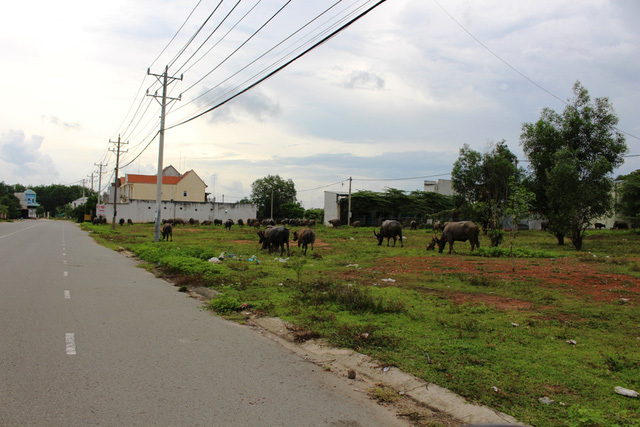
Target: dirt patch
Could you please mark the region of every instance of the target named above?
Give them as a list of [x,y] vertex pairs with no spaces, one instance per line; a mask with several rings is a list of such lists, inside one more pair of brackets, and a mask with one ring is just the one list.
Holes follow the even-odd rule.
[[[446,275],[465,275],[471,278],[527,283],[556,289],[561,288],[575,295],[587,296],[592,300],[611,302],[623,299],[630,303],[640,305],[640,279],[626,274],[611,273],[606,271],[608,264],[604,262],[590,262],[574,258],[540,259],[512,259],[463,257],[455,256],[442,256],[424,258],[398,257],[384,259],[373,269],[366,269],[377,276],[391,278],[405,274]],[[478,296],[451,293],[454,299],[465,302],[480,298],[483,302],[502,308],[527,309],[530,303],[483,294]],[[362,276],[363,271],[353,271],[342,274],[346,279]]]

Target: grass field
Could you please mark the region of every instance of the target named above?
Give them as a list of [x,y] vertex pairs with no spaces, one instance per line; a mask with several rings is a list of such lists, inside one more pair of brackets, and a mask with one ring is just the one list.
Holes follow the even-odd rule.
[[[371,228],[316,228],[316,247],[305,256],[292,242],[290,257],[267,253],[259,248],[256,228],[234,226],[230,232],[219,226],[174,226],[173,241],[153,243],[153,224],[111,227],[83,224],[97,240],[114,249],[126,248],[144,261],[142,266],[171,278],[179,287],[208,286],[221,293],[207,304],[209,308],[232,320],[243,321],[247,312],[277,316],[296,325],[301,339],[319,336],[338,346],[349,347],[462,395],[468,399],[508,413],[524,423],[540,426],[577,425],[640,426],[640,399],[615,394],[616,385],[640,392],[640,235],[634,231],[589,231],[582,251],[576,251],[569,243],[559,247],[554,237],[538,230],[507,234],[500,250],[488,248],[488,238],[481,236],[481,250],[471,254],[468,243],[456,242],[457,256],[425,251],[431,233],[424,230],[404,230],[404,248],[378,246]],[[226,257],[220,265],[206,261],[224,252]],[[545,396],[554,401],[549,406],[538,401]]]

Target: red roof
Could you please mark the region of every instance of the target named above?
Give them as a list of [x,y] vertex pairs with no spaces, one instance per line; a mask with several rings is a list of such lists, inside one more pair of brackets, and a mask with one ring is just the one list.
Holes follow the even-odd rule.
[[[126,182],[131,183],[142,183],[157,184],[157,175],[148,175],[130,174],[126,174]],[[181,179],[181,177],[173,176],[163,176],[162,181],[163,185],[176,185]]]

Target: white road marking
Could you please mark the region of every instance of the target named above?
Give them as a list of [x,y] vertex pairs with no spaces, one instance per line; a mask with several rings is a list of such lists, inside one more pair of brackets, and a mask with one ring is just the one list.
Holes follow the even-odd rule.
[[28,229],[42,225],[43,224],[36,224],[38,225],[34,225],[21,230],[16,231],[3,236],[0,236],[0,239],[10,236],[14,234],[16,234],[20,232],[28,230]]
[[63,252],[63,256],[66,256],[66,253]]
[[64,271],[63,276],[64,277],[68,277],[68,271]]
[[68,290],[64,290],[64,297],[65,299],[69,299],[71,298],[70,293],[70,291]]
[[76,350],[75,337],[73,333],[66,333],[65,335],[66,347],[66,354],[69,355],[77,355]]

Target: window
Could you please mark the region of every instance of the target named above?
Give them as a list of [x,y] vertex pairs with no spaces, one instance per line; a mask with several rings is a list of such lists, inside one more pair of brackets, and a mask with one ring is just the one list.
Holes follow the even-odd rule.
[[187,191],[184,191],[184,197],[187,197]]

